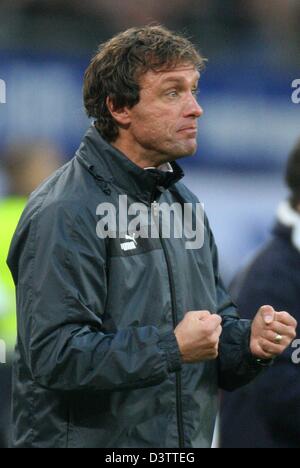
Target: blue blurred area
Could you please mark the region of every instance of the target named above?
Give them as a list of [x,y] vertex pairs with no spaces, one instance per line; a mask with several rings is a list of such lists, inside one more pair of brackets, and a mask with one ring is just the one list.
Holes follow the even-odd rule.
[[291,84],[297,74],[296,70],[280,70],[264,64],[253,63],[241,58],[238,62],[232,62],[209,64],[201,85],[201,101],[205,110],[205,115],[201,123],[200,142],[204,156],[202,161],[205,165],[234,170],[258,170],[277,171],[282,169],[285,163],[287,153],[294,145],[299,135],[300,109],[292,103],[291,98],[292,91]]
[[84,113],[81,93],[83,74],[88,62],[88,58],[84,59],[55,54],[37,54],[25,52],[12,53],[1,51],[0,55],[1,67],[1,75],[7,84],[7,103],[0,107],[0,149],[4,150],[12,141],[32,141],[39,139],[50,141],[61,148],[67,160],[72,156],[89,122]]

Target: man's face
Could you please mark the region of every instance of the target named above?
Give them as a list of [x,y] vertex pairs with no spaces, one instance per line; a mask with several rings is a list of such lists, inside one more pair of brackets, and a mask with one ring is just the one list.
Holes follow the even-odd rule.
[[170,161],[195,153],[197,146],[197,120],[204,112],[197,102],[196,97],[196,92],[200,75],[193,65],[182,65],[169,71],[162,71],[158,72],[148,71],[140,78],[140,102],[129,110],[130,122],[128,130],[128,135],[135,152],[139,151],[144,158],[155,163],[156,161],[163,162]]

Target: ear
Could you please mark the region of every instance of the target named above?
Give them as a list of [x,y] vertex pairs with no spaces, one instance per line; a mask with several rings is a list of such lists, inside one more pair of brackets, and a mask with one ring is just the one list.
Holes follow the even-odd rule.
[[130,114],[128,107],[124,106],[125,107],[116,108],[110,96],[106,98],[106,103],[107,107],[111,114],[118,124],[122,126],[126,126],[130,124],[131,121]]

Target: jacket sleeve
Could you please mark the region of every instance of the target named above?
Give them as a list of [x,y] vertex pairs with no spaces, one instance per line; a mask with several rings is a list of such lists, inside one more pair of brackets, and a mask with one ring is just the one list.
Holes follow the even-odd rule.
[[220,340],[218,363],[218,371],[219,387],[224,390],[232,391],[250,382],[261,372],[264,367],[268,367],[271,363],[270,361],[263,361],[255,358],[251,353],[250,349],[251,321],[240,319],[236,306],[232,301],[224,286],[219,272],[218,257],[218,253],[212,232],[209,228],[210,246],[212,255],[215,278],[215,283],[217,292],[218,312],[222,318],[222,323],[223,331]]
[[53,204],[42,209],[31,219],[29,228],[20,224],[12,245],[8,262],[17,285],[18,323],[18,335],[19,349],[23,356],[34,381],[49,389],[65,391],[84,390],[112,390],[135,389],[159,384],[168,378],[170,372],[178,370],[181,366],[180,355],[175,335],[173,331],[162,334],[153,326],[149,326],[123,329],[113,334],[104,333],[103,326],[107,290],[106,251],[105,240],[97,239],[95,219],[90,214],[90,219],[87,223],[87,213],[74,215],[71,207],[58,207]]

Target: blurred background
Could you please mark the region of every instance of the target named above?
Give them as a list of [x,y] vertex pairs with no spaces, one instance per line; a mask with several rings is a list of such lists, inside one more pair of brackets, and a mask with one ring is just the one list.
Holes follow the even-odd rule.
[[0,104],[0,259],[0,315],[3,324],[0,334],[12,337],[15,328],[11,316],[5,321],[5,314],[9,310],[13,295],[11,282],[4,269],[4,261],[10,236],[28,195],[33,188],[59,165],[72,158],[89,123],[84,113],[81,88],[84,71],[99,43],[128,27],[158,22],[174,30],[188,35],[208,59],[207,69],[201,79],[199,100],[206,111],[200,123],[198,154],[182,162],[186,173],[186,183],[204,203],[219,247],[221,266],[225,283],[229,284],[234,274],[270,234],[277,205],[287,194],[283,181],[283,171],[287,156],[300,134],[300,106],[291,103],[292,81],[300,77],[300,0],[153,0],[27,0],[0,0],[0,79],[6,82],[6,104]]

